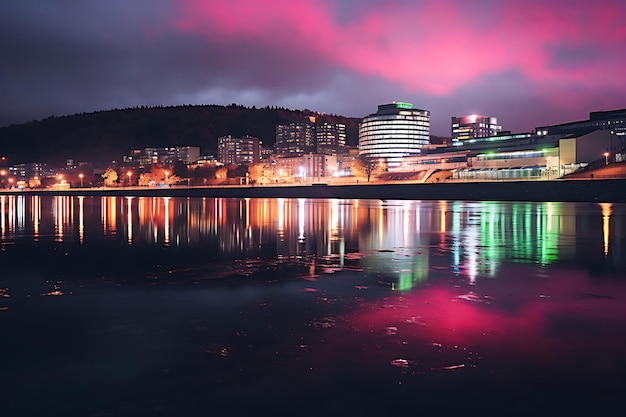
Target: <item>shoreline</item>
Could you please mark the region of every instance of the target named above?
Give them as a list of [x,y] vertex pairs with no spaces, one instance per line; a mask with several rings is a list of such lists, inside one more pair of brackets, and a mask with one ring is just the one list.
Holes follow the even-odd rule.
[[161,197],[204,197],[227,198],[310,198],[402,200],[454,200],[477,201],[520,201],[543,202],[583,202],[626,203],[626,179],[602,179],[580,180],[527,181],[490,182],[408,183],[381,184],[373,183],[343,185],[317,184],[278,186],[219,186],[197,187],[177,186],[165,188],[153,187],[75,188],[60,190],[43,189],[13,190],[0,190],[0,195],[4,195],[117,196],[142,197],[154,196]]

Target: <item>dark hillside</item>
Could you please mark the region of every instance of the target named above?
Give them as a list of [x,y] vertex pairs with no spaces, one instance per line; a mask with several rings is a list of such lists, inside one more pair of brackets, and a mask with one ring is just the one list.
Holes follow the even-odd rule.
[[238,136],[249,135],[259,137],[265,146],[273,146],[275,139],[275,124],[305,120],[308,115],[315,115],[319,122],[338,122],[346,124],[348,145],[356,145],[358,141],[358,124],[361,119],[330,115],[320,115],[313,112],[270,107],[249,108],[232,104],[228,106],[208,105],[199,106],[145,107],[95,112],[59,117],[51,117],[44,120],[0,128],[0,155],[6,156],[10,165],[25,162],[42,162],[58,164],[70,158],[76,161],[88,161],[103,163],[113,160],[118,160],[132,148],[177,146],[200,146],[203,154],[216,154],[218,137],[228,135]]

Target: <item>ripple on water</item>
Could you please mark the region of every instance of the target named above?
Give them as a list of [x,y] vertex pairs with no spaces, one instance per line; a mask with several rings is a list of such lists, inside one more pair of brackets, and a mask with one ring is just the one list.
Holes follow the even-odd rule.
[[308,324],[311,326],[317,329],[325,329],[332,328],[336,327],[336,320],[335,318],[331,316],[327,316],[320,319],[314,320]]

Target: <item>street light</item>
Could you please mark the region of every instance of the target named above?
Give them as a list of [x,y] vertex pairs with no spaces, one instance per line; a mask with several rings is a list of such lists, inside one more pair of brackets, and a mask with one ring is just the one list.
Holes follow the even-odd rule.
[[603,154],[605,158],[605,165],[608,165],[608,162],[609,152],[606,152]]
[[79,175],[80,181],[80,186],[82,189],[83,185],[83,180],[84,176],[81,172]]
[[131,186],[131,180],[132,172],[130,171],[127,172],[128,180],[128,186]]
[[169,172],[166,170],[165,171],[165,184],[167,184]]

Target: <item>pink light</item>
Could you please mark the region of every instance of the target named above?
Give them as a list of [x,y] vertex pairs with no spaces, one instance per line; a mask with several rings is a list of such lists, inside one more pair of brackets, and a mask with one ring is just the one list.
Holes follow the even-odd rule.
[[[626,12],[626,4],[617,0],[608,0],[598,7],[591,3],[581,3],[572,8],[565,0],[547,2],[535,0],[525,2],[505,1],[469,8],[461,1],[426,1],[419,4],[395,2],[363,10],[351,20],[338,21],[331,2],[278,0],[270,2],[262,0],[234,0],[227,2],[207,2],[199,0],[178,0],[179,9],[173,24],[176,29],[186,32],[199,33],[216,43],[249,42],[279,49],[287,54],[296,53],[304,48],[322,62],[343,67],[367,76],[381,77],[404,86],[407,90],[446,94],[469,83],[497,73],[515,73],[538,84],[536,94],[552,97],[559,91],[566,92],[583,80],[592,88],[615,85],[626,65],[626,55],[617,53],[626,41],[626,29],[621,18]],[[561,60],[558,52],[562,50],[594,50],[593,66],[585,59]],[[482,19],[486,13],[493,17],[486,25],[467,25],[468,20]]]

